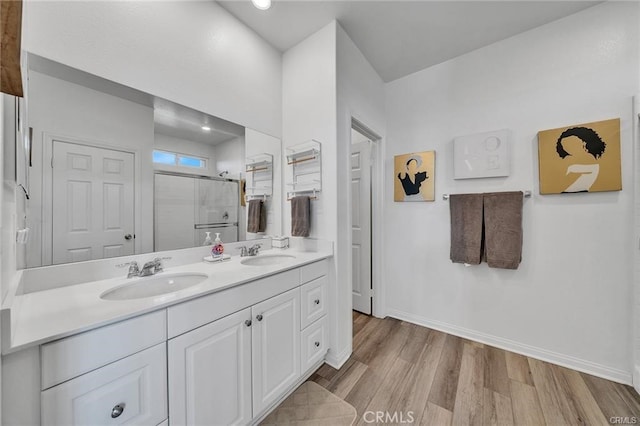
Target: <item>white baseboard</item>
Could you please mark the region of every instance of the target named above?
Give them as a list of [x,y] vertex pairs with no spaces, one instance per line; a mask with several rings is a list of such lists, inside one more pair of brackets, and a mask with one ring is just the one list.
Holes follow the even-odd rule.
[[632,380],[632,372],[620,370],[574,357],[521,343],[511,340],[487,334],[442,322],[429,319],[412,314],[388,308],[387,315],[394,318],[412,323],[485,344],[565,367],[617,382],[629,385],[637,382],[636,389],[640,386],[640,381]]
[[340,369],[344,365],[351,355],[352,351],[352,347],[346,347],[340,354],[336,355],[330,350],[325,359],[325,362],[332,367],[336,369]]

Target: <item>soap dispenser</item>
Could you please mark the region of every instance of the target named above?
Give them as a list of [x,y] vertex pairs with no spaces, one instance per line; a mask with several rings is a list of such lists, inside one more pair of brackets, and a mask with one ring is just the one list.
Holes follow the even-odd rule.
[[216,237],[214,241],[214,245],[212,249],[212,255],[214,258],[222,256],[224,251],[224,247],[222,242],[220,238],[220,233],[216,233]]
[[205,246],[209,246],[213,245],[213,242],[211,238],[209,230],[208,232],[207,230],[206,235],[203,245]]

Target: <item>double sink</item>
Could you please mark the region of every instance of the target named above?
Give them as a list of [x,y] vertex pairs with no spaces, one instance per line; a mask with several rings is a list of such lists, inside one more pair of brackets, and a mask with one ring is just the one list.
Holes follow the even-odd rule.
[[[165,274],[163,273],[149,277],[145,277],[126,282],[102,293],[99,298],[106,300],[113,300],[117,301],[138,299],[163,295],[186,289],[199,284],[208,279],[208,274],[184,272],[185,273]],[[295,259],[295,256],[286,254],[264,254],[260,255],[244,258],[239,263],[248,266],[265,266],[278,265]]]

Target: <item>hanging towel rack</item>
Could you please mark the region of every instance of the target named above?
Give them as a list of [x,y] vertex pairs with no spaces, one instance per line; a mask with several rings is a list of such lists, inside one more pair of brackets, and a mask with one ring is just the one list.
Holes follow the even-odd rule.
[[[524,193],[524,197],[526,198],[530,198],[532,195],[532,191],[528,190],[525,190]],[[449,200],[450,196],[450,194],[443,194],[442,199],[445,200]]]
[[288,191],[287,194],[287,201],[291,201],[293,197],[297,194],[307,192],[312,192],[312,195],[308,196],[310,200],[315,200],[319,198],[317,194],[317,190],[315,189],[307,189],[303,190],[293,191]]
[[262,199],[264,203],[265,202],[267,201],[267,197],[271,197],[270,196],[269,194],[257,194],[253,195],[245,194],[245,201],[249,202],[248,201],[256,199]]

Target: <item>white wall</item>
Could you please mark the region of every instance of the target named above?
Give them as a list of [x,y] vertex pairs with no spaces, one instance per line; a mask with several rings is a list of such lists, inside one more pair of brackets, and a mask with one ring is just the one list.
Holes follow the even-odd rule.
[[226,178],[237,179],[244,175],[245,153],[245,137],[239,137],[218,144],[214,146],[215,162],[213,166],[213,171],[215,175],[228,170],[229,174],[225,175]]
[[[245,151],[245,137],[242,136],[217,144],[214,148],[215,163],[214,168],[215,175],[226,170],[230,173],[224,177],[234,179],[240,179],[244,177]],[[239,204],[238,221],[238,242],[247,239],[246,228],[246,207]]]
[[[635,254],[634,261],[635,266],[634,273],[634,287],[635,291],[634,298],[634,303],[633,330],[635,346],[634,347],[634,359],[633,384],[636,391],[640,393],[640,185],[635,183],[635,224],[634,247],[631,248]],[[634,99],[634,112],[633,116],[635,121],[635,134],[633,139],[635,148],[634,177],[634,182],[638,182],[640,178],[640,92],[636,92]],[[638,85],[640,88],[640,71],[637,75],[638,81]],[[640,28],[640,14],[638,14],[638,25]],[[640,44],[637,49],[640,51]]]
[[32,1],[24,4],[23,49],[62,63],[236,123],[279,137],[281,133],[281,54],[274,48],[213,1],[170,1],[156,2],[140,1],[110,2],[77,1],[69,2],[47,1]]
[[[387,197],[385,239],[387,300],[388,314],[626,382],[631,381],[631,354],[633,211],[633,155],[631,99],[639,90],[639,5],[634,2],[608,2],[390,83],[386,84],[387,134],[386,176],[393,176],[393,155],[424,150],[436,150],[436,201],[432,203],[395,203]],[[541,130],[617,117],[621,118],[623,192],[544,196],[539,195],[536,133]],[[525,201],[523,261],[517,271],[490,269],[485,265],[467,268],[449,261],[449,206],[440,196],[445,193],[533,189],[534,197]],[[513,130],[511,177],[505,178],[453,181],[451,140],[457,136],[505,128]],[[385,192],[391,195],[394,183],[388,177]]]
[[1,127],[0,136],[2,140],[2,160],[0,164],[0,176],[2,180],[2,187],[0,191],[0,218],[0,232],[1,236],[0,253],[0,302],[4,299],[16,273],[17,248],[15,243],[16,221],[16,189],[14,153],[15,149],[15,97],[0,93],[0,121]]
[[[351,179],[351,121],[354,117],[384,139],[386,122],[384,110],[384,83],[343,29],[337,24],[337,145],[336,150],[337,178],[340,183],[337,187],[337,215],[338,219],[336,245],[337,278],[337,294],[336,301],[338,309],[338,348],[347,348],[350,354],[352,341],[351,336],[352,315],[351,310],[352,288],[351,282],[352,274],[351,201]],[[374,234],[379,230],[373,229]]]
[[635,244],[640,244],[640,185],[636,183],[640,178],[640,92],[634,96],[634,107],[633,120],[636,124],[632,126],[634,130],[633,142],[635,154],[634,159],[635,207],[634,205],[635,220],[634,245],[631,249],[634,254],[634,292],[633,325],[632,329],[633,335],[634,349],[633,360],[634,364],[633,375],[633,384],[637,392],[640,392],[640,246]]
[[[272,195],[265,203],[267,210],[267,226],[264,234],[272,236],[283,235],[282,220],[283,187],[282,178],[283,173],[282,162],[282,145],[279,139],[256,131],[252,129],[246,129],[245,138],[245,157],[247,158],[266,153],[273,155],[273,172]],[[247,233],[246,238],[262,238],[262,235],[253,233]],[[243,225],[246,231],[246,214],[247,206],[242,207],[245,222]],[[245,178],[247,173],[242,173]],[[246,192],[250,194],[251,190]]]
[[33,166],[30,170],[30,185],[31,199],[29,203],[28,224],[32,233],[29,240],[27,255],[27,267],[42,265],[42,220],[51,221],[50,214],[42,215],[43,177],[43,169],[49,166],[50,158],[44,158],[45,152],[52,152],[44,144],[51,144],[50,137],[54,136],[63,140],[83,142],[87,144],[136,152],[136,172],[139,177],[139,186],[136,192],[136,235],[136,253],[153,252],[153,222],[143,218],[153,217],[153,167],[150,161],[154,142],[153,108],[142,105],[36,72],[29,71],[28,114],[29,125],[33,128]]
[[[337,237],[337,171],[336,84],[336,22],[334,21],[287,51],[283,54],[283,107],[283,149],[313,139],[321,142],[322,170],[322,190],[318,195],[319,199],[311,201],[311,238],[319,238],[335,241]],[[291,208],[283,193],[283,233],[291,236]],[[335,358],[344,349],[338,348],[336,338],[338,325],[335,320],[335,315],[329,315],[334,321],[331,325],[335,331],[330,334],[332,338],[329,357]],[[335,302],[332,306],[337,307],[335,255],[331,262],[330,278],[331,282],[330,296]]]

